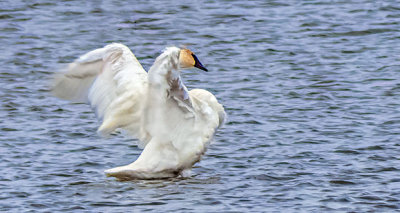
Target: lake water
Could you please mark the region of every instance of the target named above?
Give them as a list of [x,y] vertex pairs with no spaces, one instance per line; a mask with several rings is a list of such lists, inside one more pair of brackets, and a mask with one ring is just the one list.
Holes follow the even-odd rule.
[[[323,212],[331,211],[391,212],[400,209],[400,3],[395,1],[345,1],[341,0],[287,1],[216,1],[212,0],[198,1],[55,1],[45,0],[31,1],[0,1],[0,98],[0,211],[7,212],[45,211],[50,212],[140,212],[144,211],[171,212]],[[118,135],[105,140],[95,133],[99,123],[88,105],[71,103],[51,97],[48,90],[48,79],[64,65],[90,50],[101,47],[112,42],[120,42],[130,47],[147,70],[165,46],[172,45],[185,45],[191,48],[210,71],[206,73],[195,70],[184,71],[184,79],[188,88],[203,88],[213,92],[225,107],[230,119],[218,132],[202,161],[193,168],[192,177],[185,179],[119,182],[104,175],[103,170],[133,162],[141,151],[133,142]]]

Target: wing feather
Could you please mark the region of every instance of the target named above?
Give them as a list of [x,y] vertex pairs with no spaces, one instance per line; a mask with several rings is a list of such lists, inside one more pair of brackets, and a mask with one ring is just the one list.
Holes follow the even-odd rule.
[[54,77],[51,90],[53,95],[60,98],[72,101],[79,102],[88,102],[88,97],[87,97],[89,89],[93,82],[96,77],[102,68],[103,64],[101,60],[95,60],[88,62],[76,62],[69,64],[67,68],[64,72],[56,74]]
[[222,126],[224,123],[226,118],[226,114],[223,106],[219,103],[214,95],[206,90],[200,89],[194,89],[189,92],[190,96],[194,103],[196,110],[199,112],[209,120],[210,125],[212,129],[218,128]]
[[97,116],[102,122],[98,130],[99,134],[106,136],[118,128],[124,129],[131,135],[140,139],[140,115],[142,106],[145,102],[145,93],[147,89],[147,74],[134,55],[126,45],[114,43],[99,49],[94,50],[82,56],[71,64],[65,72],[56,75],[53,84],[52,93],[56,96],[64,99],[81,102],[88,101],[95,111]]

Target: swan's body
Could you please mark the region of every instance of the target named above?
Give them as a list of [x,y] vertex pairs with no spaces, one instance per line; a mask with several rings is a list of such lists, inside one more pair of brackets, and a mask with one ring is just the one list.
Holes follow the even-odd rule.
[[176,47],[169,47],[157,58],[147,74],[128,47],[121,44],[112,44],[100,49],[94,50],[82,56],[69,66],[68,70],[55,78],[53,89],[53,94],[61,98],[76,101],[89,101],[102,123],[98,130],[99,134],[106,135],[118,129],[122,129],[132,136],[138,138],[144,148],[138,159],[129,165],[106,170],[106,174],[121,179],[131,179],[140,178],[144,179],[174,177],[191,168],[193,164],[199,161],[206,148],[207,144],[212,138],[216,130],[223,122],[225,115],[224,109],[210,92],[201,89],[187,90],[180,76],[180,68],[190,68],[194,66],[206,70],[201,64],[193,53],[186,49],[180,49]]

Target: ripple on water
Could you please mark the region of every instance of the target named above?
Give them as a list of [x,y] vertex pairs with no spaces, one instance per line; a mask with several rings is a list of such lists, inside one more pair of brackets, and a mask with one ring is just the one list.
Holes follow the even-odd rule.
[[[0,34],[1,44],[0,97],[0,165],[2,172],[0,176],[0,209],[8,212],[46,211],[50,212],[67,211],[111,212],[142,211],[216,212],[221,211],[243,212],[288,211],[322,212],[326,211],[389,212],[399,209],[400,192],[398,175],[399,131],[399,103],[396,97],[400,93],[398,45],[400,19],[398,6],[393,2],[315,1],[299,2],[275,1],[266,2],[252,1],[209,1],[188,5],[178,1],[159,2],[145,1],[133,4],[119,1],[109,2],[86,2],[82,4],[73,1],[57,2],[40,0],[34,2],[16,1],[0,2]],[[110,42],[122,42],[130,47],[146,69],[150,67],[154,59],[165,46],[182,44],[194,49],[210,70],[208,74],[185,70],[184,78],[188,88],[202,88],[212,91],[224,105],[228,114],[228,121],[215,137],[202,161],[196,165],[190,178],[120,182],[104,177],[103,170],[130,163],[141,153],[134,141],[115,136],[105,139],[96,136],[97,121],[89,106],[57,100],[49,95],[48,80],[51,74],[85,52]]]

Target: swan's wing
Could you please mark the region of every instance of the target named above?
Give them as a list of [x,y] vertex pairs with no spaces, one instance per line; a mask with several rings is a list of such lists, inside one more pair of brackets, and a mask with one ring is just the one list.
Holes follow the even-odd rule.
[[209,135],[213,135],[216,129],[220,127],[224,124],[226,118],[226,114],[224,110],[224,107],[219,103],[218,102],[215,96],[211,93],[205,90],[201,89],[194,89],[189,92],[190,96],[197,113],[201,115],[206,122],[208,123],[207,125],[209,129],[212,133]]
[[64,99],[76,102],[88,102],[88,92],[94,80],[102,69],[103,65],[103,57],[106,53],[106,48],[101,48],[92,51],[82,56],[69,65],[63,72],[55,74],[51,87],[51,91],[54,96]]
[[58,97],[70,100],[79,101],[83,101],[88,100],[102,123],[98,130],[101,135],[107,135],[118,128],[125,129],[129,133],[135,137],[140,138],[140,114],[144,103],[145,93],[147,89],[147,74],[129,48],[121,44],[111,44],[102,48],[94,50],[82,56],[68,67],[67,71],[56,76],[52,92]]

